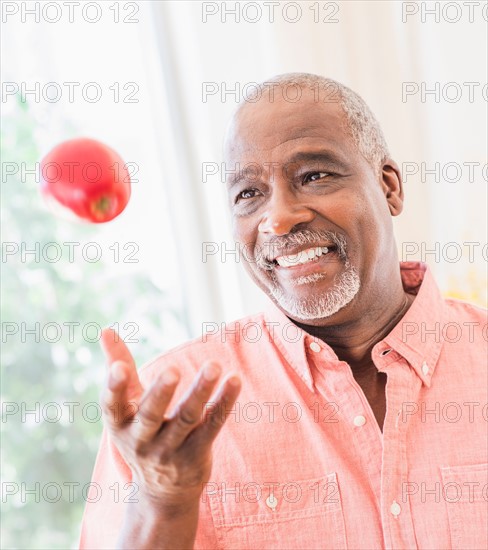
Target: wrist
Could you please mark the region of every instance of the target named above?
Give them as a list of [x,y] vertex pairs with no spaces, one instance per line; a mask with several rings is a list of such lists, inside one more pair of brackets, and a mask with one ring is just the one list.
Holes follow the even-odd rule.
[[135,509],[143,511],[144,515],[153,515],[159,518],[163,517],[174,518],[181,516],[186,516],[193,513],[198,513],[201,491],[195,492],[183,489],[179,491],[155,492],[137,483],[138,490],[135,496]]
[[198,523],[199,509],[199,499],[190,501],[166,502],[164,497],[156,498],[151,495],[141,494],[136,502],[128,503],[122,530],[120,534],[117,547],[121,549],[125,548],[152,549],[156,548],[176,550],[181,549],[187,550],[193,548]]

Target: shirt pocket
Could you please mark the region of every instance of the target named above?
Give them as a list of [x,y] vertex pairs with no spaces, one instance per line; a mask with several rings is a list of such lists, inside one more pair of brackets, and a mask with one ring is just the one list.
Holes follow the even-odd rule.
[[341,497],[336,473],[332,472],[322,477],[285,483],[250,483],[222,484],[207,494],[217,537],[221,548],[237,550],[242,549],[308,549],[341,550],[347,548]]
[[441,468],[441,472],[443,484],[443,494],[447,510],[452,550],[486,550],[488,546],[488,464],[448,467]]

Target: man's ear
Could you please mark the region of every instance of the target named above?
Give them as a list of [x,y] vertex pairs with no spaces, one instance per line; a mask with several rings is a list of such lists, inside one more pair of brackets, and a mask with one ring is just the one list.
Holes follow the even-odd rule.
[[394,160],[387,158],[383,164],[381,174],[381,184],[386,197],[391,215],[396,216],[402,212],[404,195],[403,190],[402,176],[399,167]]

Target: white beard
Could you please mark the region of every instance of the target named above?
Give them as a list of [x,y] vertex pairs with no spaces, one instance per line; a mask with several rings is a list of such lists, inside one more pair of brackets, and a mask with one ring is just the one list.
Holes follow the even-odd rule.
[[[274,273],[271,274],[271,287],[269,291],[281,308],[287,312],[291,317],[305,321],[329,317],[337,312],[353,300],[360,288],[360,278],[355,268],[346,261],[345,266],[345,270],[340,276],[336,278],[334,286],[330,289],[321,293],[313,294],[309,298],[296,299],[286,294],[279,285]],[[326,276],[320,273],[315,273],[310,275],[297,278],[295,282],[295,286],[306,284],[312,284]]]

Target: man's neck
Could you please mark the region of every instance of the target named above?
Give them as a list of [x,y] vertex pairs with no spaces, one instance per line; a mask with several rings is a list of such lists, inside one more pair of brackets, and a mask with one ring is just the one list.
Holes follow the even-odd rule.
[[339,359],[348,363],[356,376],[364,376],[371,372],[372,365],[371,352],[375,345],[389,334],[407,312],[416,297],[403,291],[390,306],[382,310],[374,312],[374,318],[364,316],[352,322],[333,326],[315,326],[307,325],[294,321],[297,325],[310,334],[325,341],[334,351]]

